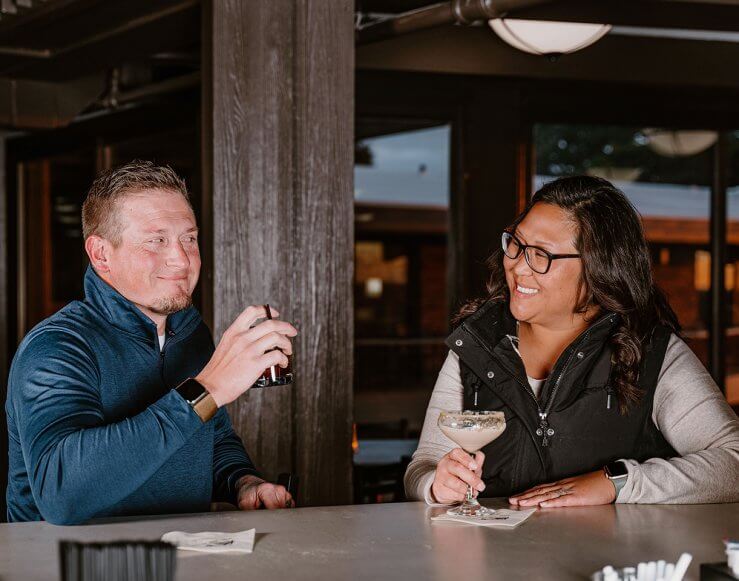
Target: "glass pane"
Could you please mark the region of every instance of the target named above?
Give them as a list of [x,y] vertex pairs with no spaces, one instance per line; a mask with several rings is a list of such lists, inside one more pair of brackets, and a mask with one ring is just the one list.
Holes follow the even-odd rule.
[[729,156],[729,174],[727,198],[727,212],[728,216],[727,233],[727,245],[726,285],[731,313],[729,328],[727,330],[727,342],[726,393],[727,399],[733,406],[739,406],[739,298],[737,294],[739,285],[739,131],[734,131],[729,134],[728,146]]
[[652,253],[656,281],[666,293],[681,322],[687,342],[706,365],[708,361],[708,325],[710,321],[710,237],[709,226],[712,165],[712,147],[717,137],[716,133],[708,131],[675,131],[667,129],[635,127],[581,125],[543,124],[535,127],[536,167],[534,189],[556,177],[575,174],[596,175],[610,180],[626,194],[641,214]]
[[[448,331],[447,288],[447,220],[449,191],[450,127],[443,126],[378,135],[376,120],[371,125],[374,135],[367,135],[366,126],[359,119],[355,161],[355,210],[356,226],[354,295],[355,299],[355,417],[359,448],[355,458],[356,501],[399,500],[402,496],[402,456],[411,454],[422,426],[429,397],[447,351],[443,341]],[[394,466],[386,475],[378,465]]]

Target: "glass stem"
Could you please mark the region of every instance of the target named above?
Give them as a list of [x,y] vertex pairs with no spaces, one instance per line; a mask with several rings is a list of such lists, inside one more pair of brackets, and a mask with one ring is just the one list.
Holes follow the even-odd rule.
[[468,484],[466,496],[466,503],[472,503],[474,502],[473,493],[471,485]]

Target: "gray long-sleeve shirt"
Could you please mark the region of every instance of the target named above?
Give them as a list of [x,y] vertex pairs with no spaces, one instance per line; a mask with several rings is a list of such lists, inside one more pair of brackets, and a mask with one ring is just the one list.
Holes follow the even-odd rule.
[[[680,456],[668,460],[656,458],[641,463],[625,458],[629,473],[627,482],[618,495],[617,503],[710,503],[739,501],[739,420],[706,370],[688,346],[674,334],[669,342],[655,392],[652,414],[652,421]],[[404,481],[407,497],[435,504],[431,489],[438,461],[456,445],[441,432],[437,424],[440,411],[462,409],[463,395],[458,356],[450,352],[440,372],[429,403],[418,448],[406,472]]]

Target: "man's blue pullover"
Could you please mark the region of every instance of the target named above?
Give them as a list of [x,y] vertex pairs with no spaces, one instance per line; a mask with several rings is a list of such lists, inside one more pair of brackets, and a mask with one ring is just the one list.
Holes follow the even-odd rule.
[[160,352],[156,326],[147,316],[88,268],[85,278],[85,300],[73,302],[34,328],[22,342],[11,365],[6,406],[9,442],[8,522],[44,520],[57,524],[76,524],[95,517],[208,511],[211,500],[235,502],[235,481],[243,475],[257,473],[223,408],[205,425],[173,387],[202,370],[214,351],[212,336],[194,307],[168,316],[165,345]]

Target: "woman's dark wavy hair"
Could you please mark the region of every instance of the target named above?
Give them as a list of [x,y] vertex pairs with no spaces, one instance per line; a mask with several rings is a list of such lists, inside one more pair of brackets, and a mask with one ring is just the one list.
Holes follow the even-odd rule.
[[[536,192],[527,207],[511,226],[513,232],[535,204],[549,204],[559,207],[568,213],[577,227],[576,248],[581,255],[582,275],[579,289],[585,288],[584,299],[575,308],[576,312],[585,312],[592,306],[620,315],[620,323],[610,339],[612,354],[611,386],[617,396],[620,413],[624,414],[644,395],[638,385],[640,363],[647,343],[655,326],[664,325],[676,333],[680,332],[678,319],[664,295],[654,282],[649,250],[639,215],[623,193],[605,179],[587,176],[573,176],[558,179],[546,184]],[[454,323],[458,323],[473,313],[488,300],[509,300],[509,290],[506,284],[502,250],[498,250],[486,262],[491,273],[487,286],[487,296],[466,303],[455,316]]]

